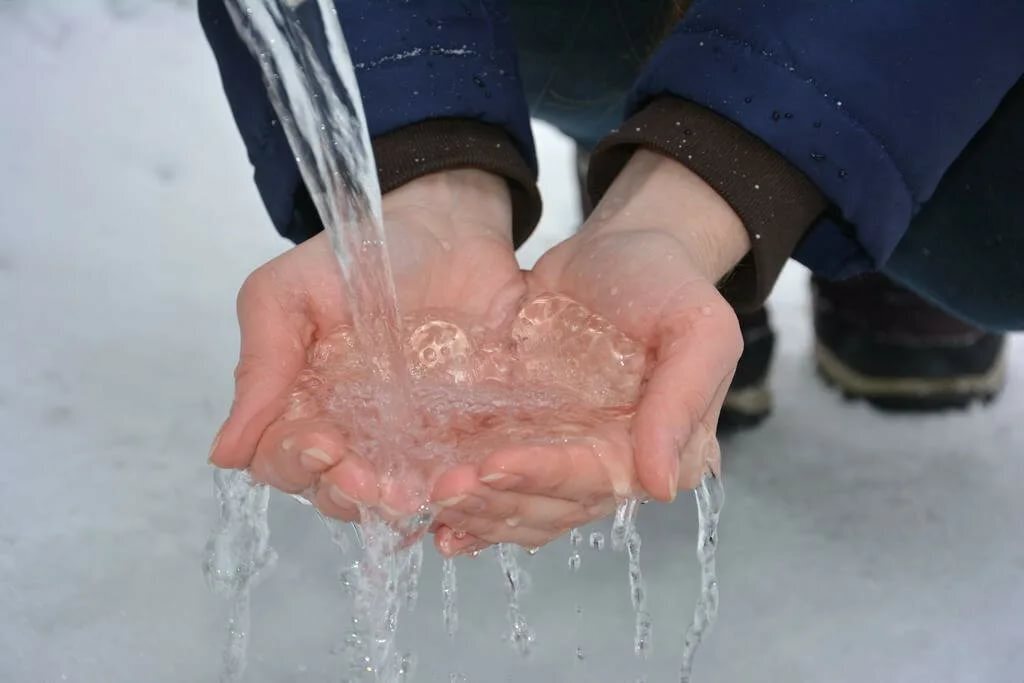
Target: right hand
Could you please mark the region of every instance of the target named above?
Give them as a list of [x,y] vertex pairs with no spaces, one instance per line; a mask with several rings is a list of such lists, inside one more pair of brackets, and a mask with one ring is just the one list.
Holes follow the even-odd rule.
[[[395,510],[408,509],[409,501],[389,499],[370,464],[346,452],[342,433],[332,421],[324,418],[284,419],[291,390],[307,362],[307,350],[323,336],[351,320],[336,259],[326,234],[322,233],[254,270],[242,287],[237,301],[241,346],[232,407],[211,448],[210,463],[222,468],[249,468],[255,479],[289,493],[305,492],[318,483],[313,502],[327,516],[350,520],[358,518],[356,501]],[[401,310],[408,313],[437,308],[452,310],[479,319],[502,320],[519,302],[527,288],[516,261],[511,238],[511,204],[505,180],[482,171],[466,169],[442,172],[418,178],[387,194],[383,200],[384,226]]]

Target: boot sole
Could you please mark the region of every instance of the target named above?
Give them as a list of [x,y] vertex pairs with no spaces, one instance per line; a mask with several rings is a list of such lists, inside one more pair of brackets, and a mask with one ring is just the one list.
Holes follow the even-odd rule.
[[965,409],[975,401],[990,402],[1005,385],[1007,370],[1006,351],[1005,347],[1000,350],[990,368],[983,373],[944,377],[875,377],[863,374],[842,361],[820,341],[815,344],[815,355],[818,373],[828,383],[838,388],[847,398],[862,399],[883,410],[898,412],[921,412],[948,409]]
[[739,430],[757,426],[769,416],[773,406],[772,395],[766,383],[735,389],[730,389],[725,399],[719,419],[718,430],[720,434],[729,434]]

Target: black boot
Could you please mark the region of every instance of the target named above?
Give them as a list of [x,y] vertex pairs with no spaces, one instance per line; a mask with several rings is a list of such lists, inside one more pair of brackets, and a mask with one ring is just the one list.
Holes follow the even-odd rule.
[[988,401],[997,395],[1006,381],[1005,336],[986,332],[956,318],[881,275],[871,275],[840,282],[830,282],[814,277],[812,283],[817,368],[822,377],[852,398],[861,398],[882,409],[905,411],[923,411],[966,407],[975,400]]
[[772,396],[767,382],[775,343],[775,334],[769,323],[767,311],[763,308],[755,312],[738,316],[744,343],[744,349],[736,368],[736,373],[725,400],[719,420],[719,434],[727,434],[757,425],[769,415],[772,409]]

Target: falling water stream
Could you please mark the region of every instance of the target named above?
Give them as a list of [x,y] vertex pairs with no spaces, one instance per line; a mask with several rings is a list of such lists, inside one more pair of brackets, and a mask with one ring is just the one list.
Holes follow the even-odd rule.
[[[547,294],[524,304],[505,336],[514,340],[514,354],[486,334],[429,312],[405,319],[399,309],[383,228],[380,189],[355,72],[332,0],[224,0],[234,23],[260,65],[270,99],[336,253],[344,298],[351,308],[351,323],[325,335],[310,352],[310,367],[299,377],[292,398],[292,412],[325,416],[352,427],[348,447],[373,463],[380,476],[400,479],[408,461],[453,463],[471,460],[509,441],[557,442],[611,420],[628,420],[641,385],[646,352],[602,319],[566,298]],[[344,524],[324,519],[333,540],[345,557],[340,579],[353,604],[351,627],[343,639],[347,683],[398,683],[412,678],[415,659],[395,647],[401,613],[416,606],[423,555],[422,537],[434,519],[425,497],[418,511],[399,523],[386,520],[378,510],[362,505],[355,533],[362,557],[355,563],[346,555],[354,550]],[[215,479],[221,519],[208,545],[204,571],[210,585],[230,599],[228,633],[221,683],[241,682],[245,670],[251,589],[274,565],[267,522],[268,490],[243,472],[217,471]],[[715,553],[722,492],[720,479],[708,474],[696,492],[699,518],[698,556],[701,568],[701,593],[684,645],[680,681],[690,681],[693,654],[718,611]],[[610,537],[612,548],[628,552],[630,594],[636,616],[634,647],[639,657],[650,653],[651,623],[639,561],[641,543],[636,524],[638,500],[627,500],[618,507]],[[524,577],[513,546],[501,544],[496,551],[508,604],[511,643],[525,657],[535,638],[519,604]],[[442,568],[443,622],[451,638],[458,633],[455,564],[446,559]],[[570,570],[579,570],[582,534],[573,530]],[[604,538],[591,535],[590,545],[599,550]],[[577,368],[587,362],[586,385]],[[452,682],[465,680],[464,674],[452,673]],[[306,502],[316,494],[311,491],[298,498]]]

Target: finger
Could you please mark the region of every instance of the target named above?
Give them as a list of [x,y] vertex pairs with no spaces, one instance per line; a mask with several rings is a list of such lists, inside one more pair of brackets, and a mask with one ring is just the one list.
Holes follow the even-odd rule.
[[387,519],[394,521],[407,518],[419,512],[427,504],[429,496],[428,482],[430,477],[430,469],[409,464],[392,472],[386,473],[380,477],[378,506]]
[[344,521],[359,521],[361,517],[360,508],[358,501],[344,492],[341,488],[321,482],[317,487],[312,497],[313,504],[322,514],[328,517]]
[[283,411],[287,392],[305,362],[306,337],[298,312],[284,310],[277,296],[278,292],[275,280],[268,269],[269,264],[251,274],[240,290],[237,305],[241,342],[239,361],[235,373],[235,395],[230,414],[214,441],[210,456],[211,462],[221,467],[242,468],[248,466],[264,431]]
[[474,555],[491,546],[492,544],[464,532],[458,532],[446,526],[440,526],[434,537],[435,548],[444,557],[449,558],[459,555]]
[[319,485],[320,489],[325,489],[332,499],[370,507],[378,505],[379,499],[379,487],[376,473],[372,465],[360,456],[347,452],[338,463],[326,471],[320,476]]
[[568,530],[560,531],[548,529],[538,529],[524,526],[517,523],[514,527],[502,521],[488,520],[471,516],[465,516],[460,513],[452,513],[447,526],[454,530],[455,536],[466,534],[492,544],[501,543],[512,543],[529,548],[541,547]]
[[621,498],[630,497],[639,487],[633,465],[633,455],[626,422],[605,424],[593,437],[573,439],[561,444],[510,447],[502,449],[487,457],[479,466],[480,480],[491,488],[588,503],[614,495]]
[[733,373],[730,373],[717,390],[710,409],[701,420],[687,443],[680,452],[680,469],[678,485],[681,489],[687,490],[697,487],[707,470],[720,474],[721,456],[717,432],[717,425],[724,400],[732,381]]
[[334,423],[324,420],[289,422],[279,420],[268,427],[258,445],[249,469],[255,479],[285,492],[298,493],[309,489],[319,475],[340,462],[345,452],[345,437]]
[[645,490],[654,498],[667,501],[675,498],[679,480],[679,455],[704,417],[711,408],[722,381],[733,372],[742,349],[742,340],[735,314],[724,300],[716,295],[707,302],[697,301],[682,314],[666,321],[659,332],[660,340],[656,365],[646,386],[633,421],[633,437],[637,475]]
[[[493,490],[483,486],[476,492],[447,501],[440,508],[436,519],[441,523],[450,526],[463,525],[458,528],[476,535],[483,535],[478,530],[496,525],[503,525],[511,527],[523,526],[560,533],[573,527],[588,523],[601,514],[603,507],[597,504],[589,505],[563,499]],[[468,526],[462,523],[467,519],[471,522]]]

